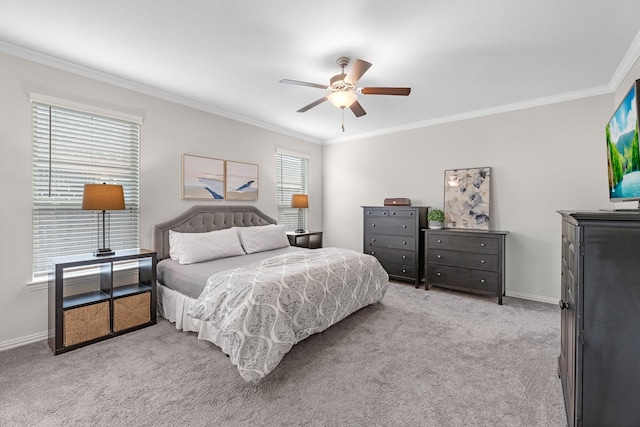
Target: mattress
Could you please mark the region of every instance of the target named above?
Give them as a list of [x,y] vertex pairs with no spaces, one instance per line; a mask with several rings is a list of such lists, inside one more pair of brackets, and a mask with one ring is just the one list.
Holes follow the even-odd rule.
[[157,265],[157,280],[159,284],[191,298],[198,298],[204,288],[209,277],[215,273],[240,267],[264,260],[271,257],[288,253],[300,251],[308,251],[311,249],[290,246],[283,248],[267,251],[214,260],[193,264],[181,265],[176,261],[169,258],[159,261]]

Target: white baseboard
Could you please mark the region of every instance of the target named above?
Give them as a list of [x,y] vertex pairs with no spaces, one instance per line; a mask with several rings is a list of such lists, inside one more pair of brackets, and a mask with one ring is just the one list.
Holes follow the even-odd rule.
[[37,342],[44,341],[48,339],[48,331],[44,331],[42,332],[26,336],[3,342],[0,342],[0,352],[3,351],[18,347]]
[[545,303],[556,304],[558,303],[558,299],[551,298],[547,297],[543,297],[536,295],[524,293],[516,292],[506,292],[506,296],[536,301]]
[[[6,350],[41,341],[48,340],[48,331],[44,331],[39,333],[3,342],[0,342],[0,352]],[[515,292],[507,292],[506,296],[536,301],[546,303],[557,304],[558,300],[556,299],[531,294]]]

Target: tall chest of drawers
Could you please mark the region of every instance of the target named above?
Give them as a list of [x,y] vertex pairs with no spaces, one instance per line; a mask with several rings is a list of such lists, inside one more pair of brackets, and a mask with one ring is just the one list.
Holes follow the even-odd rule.
[[508,232],[502,231],[448,229],[434,230],[430,229],[426,231],[427,275],[427,282],[425,289],[432,285],[490,295],[498,296],[498,303],[501,305],[505,287],[505,243]]
[[401,280],[413,281],[418,288],[424,278],[424,267],[423,234],[421,230],[426,226],[427,207],[411,206],[396,206],[374,207],[364,206],[363,210],[364,218],[364,253],[376,256],[391,278]]

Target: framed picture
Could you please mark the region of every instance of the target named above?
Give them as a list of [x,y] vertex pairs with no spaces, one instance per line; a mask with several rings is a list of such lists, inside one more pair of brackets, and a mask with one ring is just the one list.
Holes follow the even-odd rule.
[[489,229],[490,209],[490,188],[491,168],[487,167],[477,168],[445,170],[444,208],[445,218],[444,227],[449,228],[482,229]]
[[188,199],[211,200],[224,200],[225,179],[224,170],[225,167],[224,160],[193,155],[183,154],[182,159],[182,199]]
[[227,200],[246,201],[253,201],[258,200],[258,165],[254,164],[231,161],[225,161],[226,165],[225,169],[226,189],[225,195]]

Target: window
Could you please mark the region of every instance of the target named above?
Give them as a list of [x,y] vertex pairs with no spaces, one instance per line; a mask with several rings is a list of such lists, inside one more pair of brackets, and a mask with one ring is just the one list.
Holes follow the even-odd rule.
[[[284,226],[287,231],[293,231],[298,229],[298,209],[291,207],[291,198],[292,194],[308,194],[309,159],[305,156],[291,153],[287,153],[278,151],[276,155],[277,179],[277,223]],[[307,229],[308,217],[308,209],[302,209],[303,221],[302,228]]]
[[33,224],[33,274],[34,280],[46,274],[50,258],[92,252],[98,248],[99,229],[96,212],[81,210],[84,183],[105,183],[123,185],[126,211],[110,211],[110,247],[115,250],[139,247],[139,207],[140,121],[132,121],[100,115],[45,103],[34,100],[32,104],[33,148],[32,178],[33,192],[32,220]]

